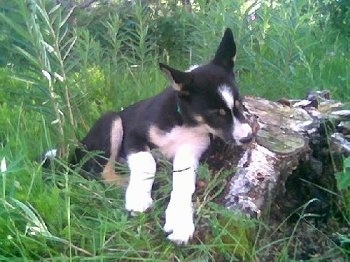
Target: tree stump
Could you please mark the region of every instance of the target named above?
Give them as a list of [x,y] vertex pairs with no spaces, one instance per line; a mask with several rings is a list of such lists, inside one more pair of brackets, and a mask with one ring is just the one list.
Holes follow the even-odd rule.
[[[331,100],[327,91],[319,91],[308,94],[306,100],[292,100],[282,99],[277,102],[273,102],[262,98],[246,97],[244,104],[249,113],[248,117],[255,133],[255,141],[247,148],[240,150],[241,154],[237,154],[237,148],[228,150],[221,159],[230,162],[230,168],[235,168],[235,173],[230,180],[224,198],[224,205],[231,210],[239,210],[252,217],[258,218],[264,215],[264,211],[269,209],[272,202],[281,209],[296,208],[297,203],[313,198],[318,198],[317,204],[311,206],[313,212],[325,213],[329,203],[329,197],[324,189],[335,190],[335,180],[334,173],[341,167],[342,157],[350,155],[350,110],[345,110],[346,105],[340,102]],[[226,166],[216,156],[208,159],[209,165],[217,165]],[[215,140],[213,144],[214,152],[219,152],[223,145]]]

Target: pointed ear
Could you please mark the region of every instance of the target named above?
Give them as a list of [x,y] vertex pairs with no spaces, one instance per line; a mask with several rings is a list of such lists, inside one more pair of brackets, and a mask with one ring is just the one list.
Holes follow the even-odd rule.
[[233,34],[230,28],[227,28],[224,34],[219,46],[217,50],[214,58],[212,62],[212,63],[222,67],[226,70],[231,72],[234,66],[234,62],[236,53],[236,47],[234,39]]
[[189,72],[183,72],[176,69],[170,67],[170,66],[160,63],[159,64],[160,68],[167,76],[170,80],[172,84],[172,87],[177,91],[185,93],[187,93],[189,92],[185,90],[185,85],[189,83],[191,83],[190,82],[192,78]]

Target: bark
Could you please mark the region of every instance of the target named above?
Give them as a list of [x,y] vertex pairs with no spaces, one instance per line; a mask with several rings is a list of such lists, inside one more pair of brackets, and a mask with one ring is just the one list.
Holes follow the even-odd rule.
[[[334,174],[341,166],[343,156],[350,156],[350,133],[349,129],[350,119],[350,110],[345,110],[345,104],[329,99],[329,92],[323,91],[309,94],[305,100],[289,100],[285,99],[275,102],[260,98],[247,97],[244,102],[249,114],[249,118],[256,135],[255,141],[247,148],[243,149],[243,153],[236,159],[226,155],[225,158],[230,157],[236,170],[229,183],[224,200],[224,204],[228,209],[241,211],[253,217],[259,217],[265,214],[270,208],[272,202],[282,210],[286,205],[292,208],[297,208],[292,203],[298,204],[302,201],[308,201],[308,198],[318,198],[320,204],[315,205],[319,212],[325,212],[323,208],[328,207],[329,198],[324,189],[335,190],[335,183]],[[237,157],[237,151],[232,153]],[[295,192],[288,193],[291,190]],[[300,201],[296,203],[296,199]]]

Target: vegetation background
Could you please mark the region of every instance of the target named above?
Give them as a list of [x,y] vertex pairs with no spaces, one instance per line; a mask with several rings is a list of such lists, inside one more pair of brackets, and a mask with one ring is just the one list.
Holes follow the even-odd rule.
[[[333,192],[339,200],[338,211],[331,214],[332,221],[342,221],[324,231],[317,229],[328,244],[315,251],[301,254],[296,233],[278,238],[272,238],[280,228],[274,229],[257,221],[247,219],[226,210],[214,201],[224,188],[225,173],[210,174],[205,165],[199,169],[199,177],[207,179],[208,187],[197,196],[196,220],[198,231],[192,244],[178,248],[165,240],[161,229],[166,196],[170,192],[169,179],[170,168],[167,162],[159,173],[158,183],[166,185],[156,190],[154,211],[131,219],[123,209],[123,190],[105,186],[95,181],[84,180],[64,164],[69,152],[101,113],[108,110],[119,110],[134,102],[157,93],[167,85],[166,78],[158,71],[158,62],[164,62],[184,70],[193,64],[206,62],[210,59],[226,27],[233,28],[238,49],[236,72],[242,94],[278,99],[282,97],[301,98],[310,90],[328,89],[336,100],[350,101],[350,4],[349,0],[258,0],[254,1],[236,0],[200,0],[196,1],[144,0],[136,1],[116,0],[13,0],[0,2],[0,158],[1,162],[0,193],[0,261],[127,261],[131,260],[152,261],[292,261],[300,259],[318,261],[346,261],[350,253],[350,236],[342,228],[350,226],[350,159],[344,159],[344,171],[337,174],[340,192]],[[43,171],[35,160],[44,151],[58,146],[62,153],[61,170]]]

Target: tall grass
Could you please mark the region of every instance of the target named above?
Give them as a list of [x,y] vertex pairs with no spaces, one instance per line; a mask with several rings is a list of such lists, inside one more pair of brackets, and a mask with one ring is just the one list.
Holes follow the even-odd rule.
[[[169,183],[171,170],[167,162],[162,163],[157,179],[156,201],[152,212],[131,219],[123,209],[123,189],[106,186],[96,181],[86,181],[67,167],[63,158],[61,169],[43,171],[35,160],[44,150],[59,145],[66,158],[78,138],[83,136],[100,113],[107,110],[119,110],[132,103],[157,93],[168,83],[156,66],[160,60],[185,69],[191,64],[205,62],[211,58],[225,27],[233,28],[238,49],[236,65],[238,79],[242,93],[274,99],[282,96],[302,98],[309,89],[330,89],[336,99],[349,100],[349,46],[346,39],[330,26],[327,13],[322,13],[313,1],[288,1],[271,6],[269,1],[263,1],[255,13],[255,20],[249,19],[256,5],[242,1],[196,1],[191,14],[167,2],[163,5],[128,5],[118,2],[86,10],[68,9],[51,1],[37,0],[0,2],[1,48],[5,54],[0,61],[4,65],[0,70],[0,156],[1,164],[0,227],[0,260],[87,260],[210,261],[254,261],[259,258],[275,256],[281,260],[296,258],[288,249],[297,238],[297,233],[286,239],[270,240],[268,226],[227,210],[216,203],[224,189],[225,178],[231,174],[223,172],[212,174],[205,165],[199,169],[199,176],[208,186],[196,196],[196,220],[198,232],[192,245],[179,248],[165,241],[162,229],[164,208],[171,189]],[[344,236],[343,247],[331,246],[340,254],[345,253],[348,239]],[[275,246],[282,244],[287,252],[279,255],[274,254]],[[348,190],[344,187],[342,198],[349,210]]]
[[244,70],[241,75],[243,87],[248,89],[250,93],[255,93],[275,99],[281,96],[292,97],[303,97],[308,90],[329,89],[336,98],[346,99],[350,97],[342,97],[340,93],[350,88],[347,76],[349,72],[349,66],[344,55],[344,46],[345,38],[341,40],[330,27],[321,27],[319,16],[323,16],[324,21],[328,20],[327,14],[321,14],[315,2],[291,1],[286,4],[278,4],[274,8],[265,3],[258,11],[256,15],[258,21],[252,22],[250,35],[245,35],[243,42],[244,53],[241,57],[243,61],[238,60],[239,64],[244,65]]

